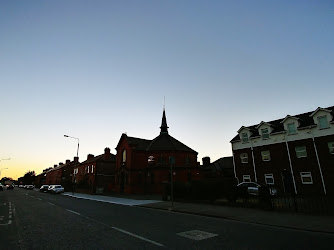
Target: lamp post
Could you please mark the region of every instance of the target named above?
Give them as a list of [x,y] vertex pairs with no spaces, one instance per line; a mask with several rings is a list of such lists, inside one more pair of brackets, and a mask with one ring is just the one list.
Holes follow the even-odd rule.
[[[75,164],[75,169],[77,166],[78,160],[79,144],[79,138],[74,137],[66,135],[63,136],[65,137],[75,139],[78,141],[77,152],[77,156]],[[74,192],[75,179],[74,170],[73,173],[73,178],[72,183],[73,181],[72,188],[72,195]]]
[[[1,159],[0,162],[4,160],[10,160],[12,158],[9,158],[5,159]],[[0,178],[1,176],[1,171],[5,169],[9,169],[7,168],[2,168],[0,171]]]

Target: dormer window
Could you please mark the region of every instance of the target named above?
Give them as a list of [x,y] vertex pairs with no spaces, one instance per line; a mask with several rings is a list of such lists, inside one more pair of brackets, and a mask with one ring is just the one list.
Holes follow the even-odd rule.
[[287,124],[288,134],[296,134],[297,133],[295,123],[289,123]]
[[249,140],[248,134],[249,133],[245,132],[241,134],[242,140],[243,143],[247,143]]
[[269,139],[269,129],[268,128],[265,128],[261,129],[262,140],[263,139]]
[[320,129],[324,129],[329,127],[328,120],[327,121],[327,116],[325,115],[326,116],[322,116],[318,117],[318,124]]

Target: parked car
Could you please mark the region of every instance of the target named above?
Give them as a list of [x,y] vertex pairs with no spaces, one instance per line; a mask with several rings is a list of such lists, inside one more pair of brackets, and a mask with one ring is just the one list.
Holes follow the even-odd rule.
[[3,186],[0,182],[0,191],[3,191]]
[[63,187],[60,185],[51,185],[51,187],[48,191],[55,194],[59,193],[63,193],[64,191],[64,187]]
[[13,185],[6,185],[7,189],[7,190],[11,190],[15,188],[14,187]]
[[19,185],[19,188],[24,188],[24,185]]
[[28,189],[33,190],[34,189],[34,185],[27,185],[26,184],[25,189]]
[[40,191],[43,192],[47,192],[49,187],[49,185],[43,185],[40,187]]
[[239,198],[247,198],[253,196],[263,196],[261,197],[269,196],[273,196],[278,194],[278,193],[277,189],[273,186],[271,186],[254,182],[242,182],[235,186],[232,191],[229,197],[229,201],[234,201]]

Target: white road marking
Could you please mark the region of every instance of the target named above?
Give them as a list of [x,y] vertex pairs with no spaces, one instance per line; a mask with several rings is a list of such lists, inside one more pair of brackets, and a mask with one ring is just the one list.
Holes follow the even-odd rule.
[[[11,202],[9,202],[8,207],[9,207],[8,210],[9,208],[8,214],[9,212],[8,218],[8,222],[3,224],[0,224],[0,226],[7,226],[11,224],[12,224],[12,219],[11,221],[12,217],[12,209]],[[3,220],[4,218],[4,216],[2,216],[1,215],[0,220]],[[6,203],[5,204],[6,206]]]
[[89,217],[84,216],[84,218],[88,219],[89,220],[93,221],[97,223],[107,227],[118,231],[129,235],[134,237],[148,242],[158,246],[164,247],[165,246],[159,243],[148,239],[138,235],[132,233],[116,227],[110,226],[102,222],[96,220]]
[[66,210],[68,211],[75,214],[80,215],[80,213],[67,209]]
[[163,245],[159,243],[148,239],[143,237],[129,232],[116,227],[110,227],[116,230],[124,233],[139,239],[149,242],[155,245],[163,247]]
[[40,198],[36,198],[41,201],[43,200]]
[[52,206],[56,205],[50,202],[46,202],[50,205],[54,205]]

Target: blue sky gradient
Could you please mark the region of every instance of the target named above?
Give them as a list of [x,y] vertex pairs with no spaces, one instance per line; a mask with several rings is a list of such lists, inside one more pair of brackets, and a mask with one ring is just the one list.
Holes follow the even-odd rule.
[[38,174],[44,169],[74,157],[76,153],[76,141],[62,137],[66,134],[80,138],[80,160],[86,159],[87,154],[102,154],[105,147],[110,147],[113,154],[121,134],[126,131],[129,136],[151,139],[158,136],[165,95],[167,120],[170,134],[198,152],[198,160],[205,156],[210,156],[212,160],[231,155],[230,141],[242,125],[246,126],[312,110],[333,105],[334,77],[334,1],[122,1],[64,1],[0,1],[0,40],[1,130],[0,159],[11,157],[11,161],[0,161],[0,168],[9,168],[3,171],[2,176],[19,177],[29,170],[35,170]]

